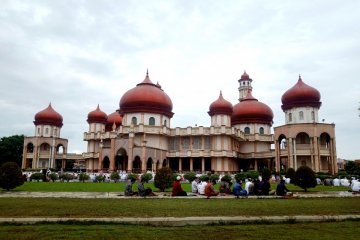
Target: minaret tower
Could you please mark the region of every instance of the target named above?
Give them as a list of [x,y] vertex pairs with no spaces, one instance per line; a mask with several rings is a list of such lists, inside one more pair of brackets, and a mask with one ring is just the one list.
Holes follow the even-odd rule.
[[246,97],[248,93],[252,91],[252,87],[251,84],[252,80],[246,72],[245,70],[244,72],[239,80],[238,79],[239,85],[239,89],[238,87],[239,93],[239,101],[240,101]]

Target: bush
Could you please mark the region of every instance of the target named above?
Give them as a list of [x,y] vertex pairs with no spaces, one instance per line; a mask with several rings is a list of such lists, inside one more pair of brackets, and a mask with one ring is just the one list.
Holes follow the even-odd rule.
[[167,167],[163,167],[157,171],[154,180],[154,186],[160,190],[162,193],[166,188],[170,188],[172,186],[173,178],[173,173],[171,169]]
[[219,179],[219,175],[217,174],[211,174],[209,178],[210,181],[213,182],[215,181],[216,183]]
[[3,164],[0,168],[0,187],[7,190],[8,191],[17,187],[17,186],[21,186],[24,182],[22,175],[21,169],[19,167],[15,162],[8,162]]
[[49,173],[49,178],[54,182],[59,179],[59,177],[57,173],[51,173],[50,175]]
[[201,175],[199,178],[199,180],[203,182],[204,180],[205,182],[208,177],[209,179],[209,176],[207,175]]
[[232,182],[232,178],[229,174],[225,174],[222,178],[222,180],[224,180],[226,182],[231,183]]
[[151,173],[144,173],[143,175],[142,173],[141,179],[145,181],[147,183],[151,180],[152,180],[153,177]]
[[95,178],[95,181],[101,183],[99,182],[104,182],[105,180],[105,176],[101,175],[97,175]]
[[240,172],[236,174],[235,175],[235,180],[237,181],[241,180],[239,181],[244,181],[246,177],[246,174],[244,172]]
[[110,176],[110,179],[114,181],[115,183],[119,181],[120,177],[119,173],[115,172],[112,172]]
[[136,182],[134,181],[138,180],[138,174],[130,173],[127,175],[127,179],[129,179],[133,182]]
[[183,179],[185,179],[191,183],[196,177],[196,173],[194,172],[189,172],[185,173],[183,177],[185,178]]
[[88,174],[84,173],[80,173],[79,176],[79,181],[83,182],[83,183],[91,178],[90,177]]
[[37,172],[32,174],[31,173],[30,180],[36,180],[38,182],[44,178],[44,174],[40,173],[41,172]]
[[272,174],[270,170],[267,168],[265,168],[263,169],[261,174],[262,178],[263,181],[267,181],[270,180]]
[[73,175],[69,173],[64,173],[61,178],[66,181],[68,182],[73,179]]
[[298,168],[295,174],[295,185],[300,187],[305,190],[305,193],[309,187],[310,188],[316,187],[317,184],[315,175],[314,171],[310,168],[306,166],[302,166]]
[[286,178],[290,178],[290,183],[294,183],[295,181],[295,170],[292,168],[288,168],[285,175]]
[[250,171],[245,172],[245,174],[246,178],[257,179],[258,179],[260,174],[259,173],[258,171],[252,170]]

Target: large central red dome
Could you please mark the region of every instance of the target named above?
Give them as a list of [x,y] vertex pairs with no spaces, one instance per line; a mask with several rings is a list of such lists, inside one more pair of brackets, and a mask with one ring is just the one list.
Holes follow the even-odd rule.
[[232,124],[233,125],[247,123],[259,123],[268,124],[272,125],[273,121],[273,113],[270,107],[263,103],[258,101],[257,99],[253,97],[250,91],[249,91],[246,97],[243,99],[233,107],[233,112],[231,120]]
[[283,111],[290,109],[294,107],[314,107],[319,108],[321,105],[320,99],[321,97],[320,92],[316,89],[308,85],[303,82],[300,76],[299,77],[298,82],[291,88],[284,93],[281,100],[282,102],[282,107]]
[[120,108],[120,112],[122,115],[126,113],[144,112],[149,113],[155,113],[162,114],[171,118],[173,116],[172,107],[173,107],[172,102],[169,96],[162,90],[160,85],[152,83],[149,77],[147,72],[145,79],[135,87],[126,92],[122,97],[119,104]]
[[39,112],[35,115],[35,119],[34,123],[36,126],[39,125],[49,125],[53,126],[62,127],[63,123],[63,117],[52,108],[51,103],[50,103],[48,107],[45,109]]

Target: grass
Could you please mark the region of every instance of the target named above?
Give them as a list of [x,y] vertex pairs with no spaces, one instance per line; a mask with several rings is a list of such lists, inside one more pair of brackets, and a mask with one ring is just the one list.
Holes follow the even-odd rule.
[[221,199],[196,199],[172,198],[148,198],[144,199],[140,198],[99,199],[57,198],[0,198],[0,217],[91,217],[177,217],[200,216],[277,216],[285,215],[289,216],[298,215],[329,215],[352,214],[360,214],[360,198],[317,198],[295,199],[237,199],[233,198]]
[[358,239],[360,232],[359,221],[346,221],[342,222],[301,223],[293,224],[267,224],[208,226],[163,227],[140,226],[111,224],[48,224],[24,225],[17,226],[13,225],[0,225],[0,239],[26,239],[30,240],[55,239],[104,239],[108,240],[115,239],[179,239],[183,240],[204,239],[219,239],[223,240],[232,239],[255,239],[260,240],[267,239],[287,239],[291,240],[304,239],[315,239],[319,240],[336,239],[348,239],[346,240]]
[[[30,182],[26,182],[21,186],[12,191],[24,191],[47,192],[123,192],[126,184],[124,182],[116,183],[98,183],[84,182],[86,183],[78,182]],[[351,188],[340,186],[339,187],[318,185],[317,187],[308,189],[309,194],[310,193],[322,192],[327,191],[347,191]],[[302,189],[292,184],[287,184],[288,189],[294,192],[303,192]],[[191,184],[187,183],[182,183],[183,189],[188,192],[191,192]],[[144,185],[147,187],[151,187],[155,192],[159,190],[155,188],[153,183],[148,183]],[[133,190],[137,189],[137,184],[133,184]],[[276,189],[276,184],[272,184],[272,189]],[[215,184],[215,188],[219,188],[219,184]],[[167,189],[167,191],[171,191],[171,189]]]

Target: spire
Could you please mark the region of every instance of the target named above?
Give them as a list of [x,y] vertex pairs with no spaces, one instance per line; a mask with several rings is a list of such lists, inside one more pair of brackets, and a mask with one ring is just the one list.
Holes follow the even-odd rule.
[[147,67],[146,76],[147,77],[149,77],[148,69]]

